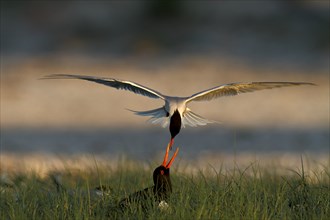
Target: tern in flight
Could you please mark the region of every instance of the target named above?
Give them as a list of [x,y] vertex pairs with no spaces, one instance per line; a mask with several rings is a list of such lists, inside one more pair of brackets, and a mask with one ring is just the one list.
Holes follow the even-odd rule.
[[300,82],[261,82],[231,83],[218,86],[199,92],[187,97],[181,97],[167,96],[157,91],[131,81],[122,80],[111,78],[78,75],[60,74],[47,75],[43,79],[78,79],[90,81],[112,87],[118,89],[127,90],[137,94],[156,99],[161,99],[166,103],[162,107],[146,111],[132,111],[137,115],[144,116],[148,116],[152,117],[148,121],[154,124],[159,124],[163,127],[169,126],[171,137],[169,144],[170,148],[172,147],[176,135],[180,132],[181,128],[187,125],[193,127],[206,125],[206,124],[216,122],[204,118],[191,111],[187,106],[190,101],[206,101],[225,96],[233,96],[242,93],[253,92],[258,90],[269,89],[292,86],[307,85],[316,85],[312,83]]

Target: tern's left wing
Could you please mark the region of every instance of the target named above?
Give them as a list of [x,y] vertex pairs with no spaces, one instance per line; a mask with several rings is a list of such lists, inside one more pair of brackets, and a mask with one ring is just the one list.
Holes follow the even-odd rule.
[[307,85],[316,85],[312,83],[298,82],[250,82],[248,83],[233,83],[221,85],[195,94],[187,98],[186,102],[195,101],[205,101],[210,100],[224,96],[230,96],[237,95],[241,93],[253,92],[256,91],[260,90],[277,88],[284,87],[292,86]]

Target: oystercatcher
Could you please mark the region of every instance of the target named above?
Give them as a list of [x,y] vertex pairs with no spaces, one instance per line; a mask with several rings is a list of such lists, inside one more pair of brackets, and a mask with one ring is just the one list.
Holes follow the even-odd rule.
[[169,126],[171,137],[169,144],[171,149],[175,137],[185,125],[191,126],[193,127],[205,125],[209,123],[214,123],[215,121],[206,119],[190,110],[187,106],[188,103],[192,101],[206,101],[225,96],[231,96],[259,90],[302,85],[316,85],[312,83],[298,82],[263,82],[231,83],[218,86],[199,92],[187,97],[179,97],[167,96],[157,91],[131,81],[121,80],[110,78],[88,76],[78,75],[56,74],[46,76],[41,79],[78,79],[90,81],[119,89],[126,90],[148,97],[158,99],[162,99],[165,103],[165,105],[159,108],[146,111],[132,111],[137,115],[144,116],[148,116],[152,117],[148,121],[154,124],[160,124],[164,127]]
[[169,151],[171,146],[168,144],[163,162],[160,166],[155,169],[153,173],[153,178],[154,186],[145,189],[141,191],[136,192],[123,199],[119,203],[119,207],[123,210],[129,207],[131,203],[140,204],[144,211],[147,207],[149,201],[153,201],[157,202],[160,208],[167,206],[166,200],[167,201],[172,191],[172,186],[170,178],[170,168],[174,160],[177,155],[179,149],[178,147],[169,162],[167,163]]

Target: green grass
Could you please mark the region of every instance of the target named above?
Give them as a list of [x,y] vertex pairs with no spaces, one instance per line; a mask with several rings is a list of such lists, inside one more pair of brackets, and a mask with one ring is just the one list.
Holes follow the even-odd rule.
[[[152,168],[146,170],[142,165],[129,169],[122,166],[115,170],[105,167],[99,167],[91,170],[75,171],[68,170],[59,173],[63,180],[63,184],[68,191],[58,192],[50,178],[41,178],[32,173],[11,176],[14,187],[1,186],[0,215],[1,219],[134,219],[265,219],[329,219],[330,213],[330,190],[329,183],[330,177],[329,166],[313,173],[313,177],[306,174],[303,167],[298,170],[292,170],[286,175],[279,174],[275,168],[263,168],[254,163],[244,169],[238,168],[227,171],[221,168],[215,169],[211,167],[208,171],[201,171],[196,174],[178,173],[176,168],[171,169],[171,178],[173,186],[173,192],[169,202],[170,208],[166,210],[160,210],[151,200],[149,209],[145,213],[138,204],[133,204],[130,209],[120,213],[115,207],[119,200],[123,198],[128,194],[152,185]],[[108,195],[102,198],[94,198],[88,193],[91,189],[101,184],[107,185],[112,188]]]

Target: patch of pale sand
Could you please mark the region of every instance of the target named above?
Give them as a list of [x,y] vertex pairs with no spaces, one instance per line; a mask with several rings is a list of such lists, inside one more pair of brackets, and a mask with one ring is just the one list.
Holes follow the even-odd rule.
[[[242,153],[237,155],[231,154],[205,154],[193,161],[184,160],[178,156],[172,168],[172,172],[181,173],[188,175],[199,175],[202,173],[206,176],[211,176],[243,173],[258,178],[267,173],[271,175],[275,173],[279,175],[294,176],[298,177],[296,173],[302,174],[303,171],[309,182],[316,182],[325,178],[330,180],[329,171],[330,163],[328,155],[309,155],[287,154],[258,154]],[[60,156],[56,155],[35,153],[31,154],[18,155],[5,153],[1,155],[1,176],[13,175],[19,173],[30,174],[32,173],[41,177],[46,177],[51,173],[65,171],[76,172],[106,170],[108,175],[119,169],[132,170],[143,167],[147,171],[159,165],[151,161],[140,162],[129,160],[124,157],[112,157],[101,155],[90,155]],[[159,157],[157,161],[162,160],[161,155]]]
[[120,91],[92,83],[75,80],[37,80],[38,78],[48,74],[56,73],[83,74],[111,77],[135,81],[169,95],[178,95],[187,96],[199,91],[225,83],[245,81],[302,81],[315,83],[319,86],[304,86],[292,88],[285,88],[268,91],[263,91],[215,100],[207,103],[191,103],[192,110],[207,118],[223,122],[235,126],[272,126],[311,127],[328,126],[329,118],[329,74],[321,71],[317,72],[268,69],[249,66],[238,63],[233,60],[224,59],[220,60],[193,57],[170,62],[163,64],[140,64],[135,61],[109,62],[90,60],[78,60],[66,59],[53,61],[45,59],[35,59],[22,62],[18,65],[14,63],[5,63],[1,78],[1,126],[12,127],[106,127],[124,126],[137,127],[145,126],[145,119],[134,115],[125,109],[143,110],[155,108],[163,105],[163,101],[150,99],[124,91]]
[[[87,155],[78,155],[69,157],[67,156],[38,153],[26,154],[20,155],[12,154],[8,154],[4,153],[6,154],[1,154],[1,173],[25,173],[27,174],[32,173],[37,175],[41,177],[46,177],[50,173],[55,172],[68,171],[73,172],[77,170],[82,171],[97,169],[97,167],[103,167],[105,166],[115,170],[119,164],[119,159],[112,158],[111,160],[107,160],[110,158],[105,158],[101,156]],[[126,168],[131,168],[130,162],[126,162]]]

